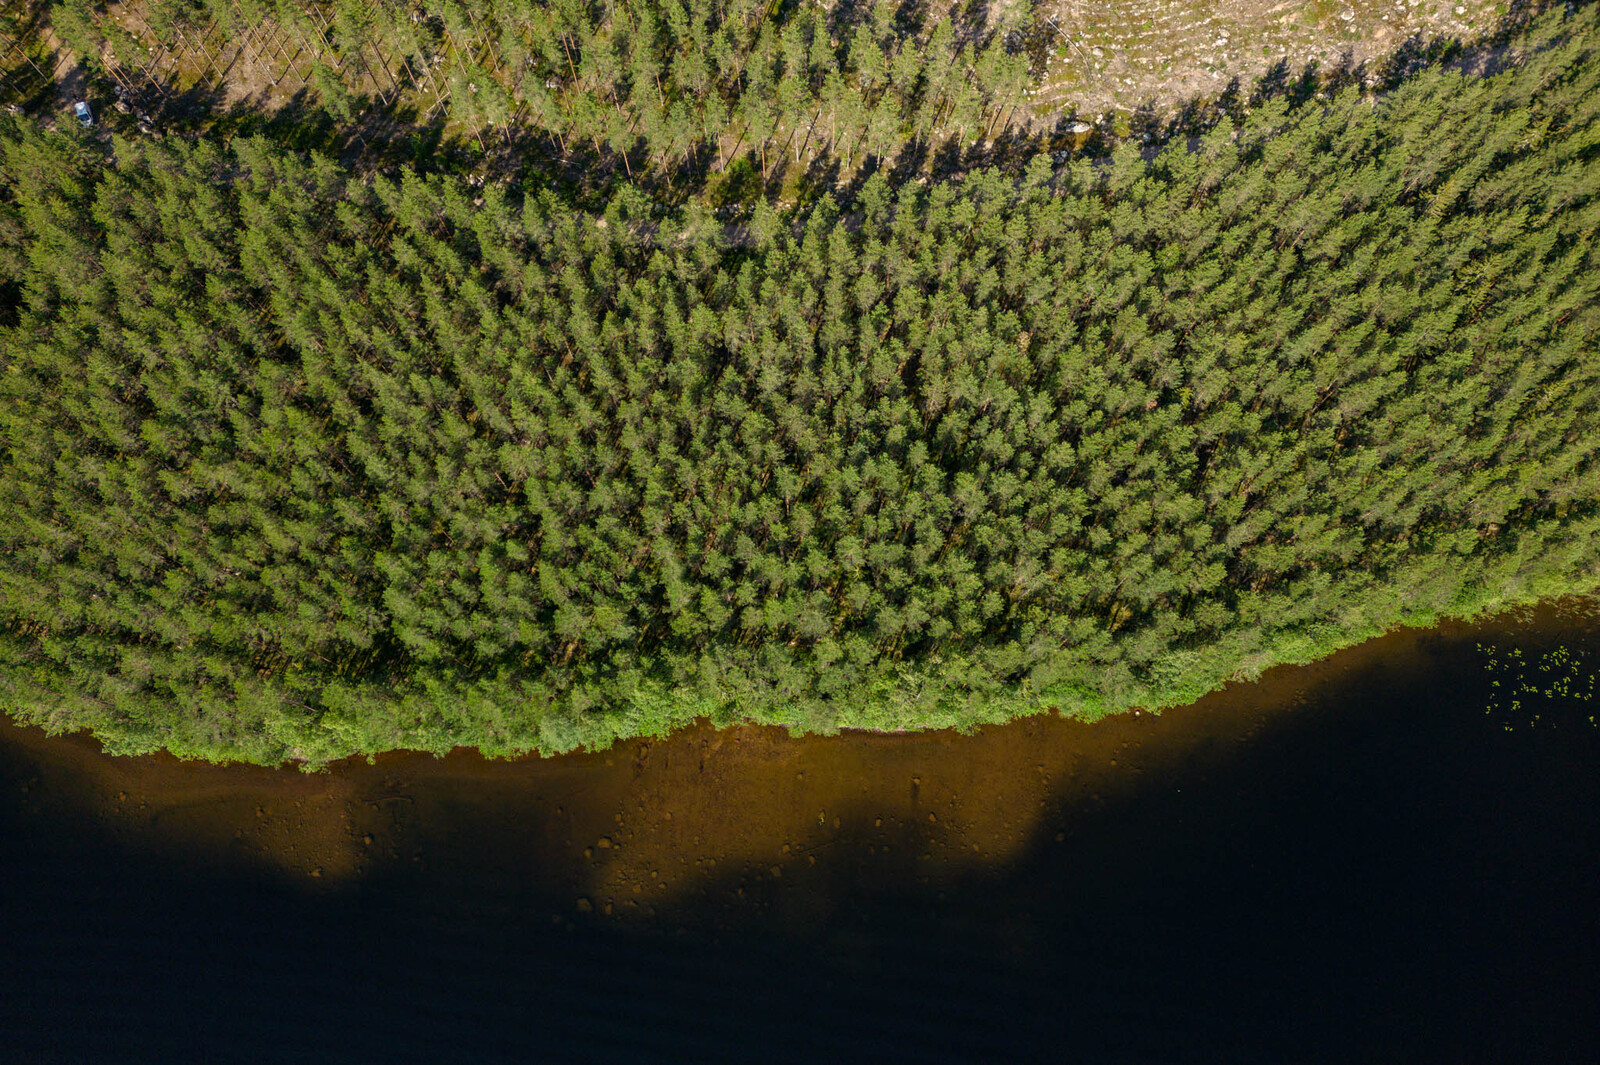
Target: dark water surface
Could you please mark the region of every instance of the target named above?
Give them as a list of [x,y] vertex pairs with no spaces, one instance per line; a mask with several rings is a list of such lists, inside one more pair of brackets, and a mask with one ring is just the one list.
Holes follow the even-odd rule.
[[1563,644],[1600,660],[1600,626],[1571,606],[1387,637],[1309,667],[1277,670],[1179,711],[1085,724],[1038,718],[978,733],[790,739],[776,730],[696,730],[599,754],[512,763],[396,754],[318,774],[103,757],[92,742],[0,725],[0,1062],[419,1062],[1600,1061],[1600,734],[1589,722],[1600,703],[1538,698],[1492,714],[1480,640],[1532,654]]

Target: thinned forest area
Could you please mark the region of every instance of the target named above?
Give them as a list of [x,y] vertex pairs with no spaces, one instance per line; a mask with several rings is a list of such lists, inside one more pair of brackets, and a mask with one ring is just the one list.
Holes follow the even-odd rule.
[[[760,199],[732,226],[699,197],[669,204],[620,179],[597,207],[539,183],[501,184],[413,166],[357,170],[264,136],[118,136],[12,116],[0,128],[0,706],[54,730],[89,728],[113,751],[309,764],[396,748],[558,752],[671,729],[698,717],[778,723],[798,729],[963,727],[1051,709],[1082,717],[1179,703],[1277,662],[1307,660],[1393,626],[1600,584],[1600,13],[1584,5],[1533,20],[1486,74],[1434,63],[1385,90],[1274,96],[1150,151],[1126,141],[1103,159],[1037,153],[1029,163],[896,184],[877,169],[848,198]],[[924,136],[920,120],[900,113],[884,138]]]
[[284,123],[280,112],[315,111],[328,128],[325,139],[353,136],[369,158],[376,144],[442,132],[463,141],[476,155],[498,149],[523,167],[560,158],[566,176],[596,168],[638,182],[700,186],[715,177],[737,198],[749,184],[788,174],[792,184],[819,162],[851,171],[866,160],[944,147],[957,151],[1029,121],[1028,96],[1042,47],[1027,4],[965,5],[787,2],[767,0],[554,0],[447,0],[419,5],[395,0],[340,0],[314,5],[274,0],[167,0],[106,4],[96,0],[48,0],[50,30],[85,72],[106,78],[126,110],[138,104],[147,130],[167,118],[175,127],[229,129]]

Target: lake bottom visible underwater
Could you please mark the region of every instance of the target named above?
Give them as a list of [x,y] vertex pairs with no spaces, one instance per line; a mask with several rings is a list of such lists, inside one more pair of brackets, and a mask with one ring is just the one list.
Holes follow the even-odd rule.
[[599,753],[511,762],[398,753],[317,773],[103,757],[93,741],[0,725],[0,1060],[20,1062],[1278,1062],[1310,1061],[1593,1062],[1600,1057],[1600,741],[1586,687],[1600,668],[1600,622],[1573,602],[1427,631],[1402,631],[1306,667],[1279,669],[1179,710],[1080,723],[1037,717],[976,733],[791,738],[774,729],[696,729]]

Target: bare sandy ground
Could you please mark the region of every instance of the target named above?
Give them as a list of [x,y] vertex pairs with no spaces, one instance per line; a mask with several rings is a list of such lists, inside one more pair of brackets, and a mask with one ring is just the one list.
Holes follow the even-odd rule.
[[1188,100],[1216,96],[1235,78],[1246,87],[1280,63],[1296,74],[1312,62],[1324,68],[1344,63],[1356,65],[1382,59],[1410,38],[1470,40],[1491,30],[1505,7],[1490,0],[1045,0],[1042,10],[1054,35],[1048,69],[1030,100],[1035,117],[1045,120],[1068,112],[1092,118],[1111,111],[1148,107],[1167,112]]

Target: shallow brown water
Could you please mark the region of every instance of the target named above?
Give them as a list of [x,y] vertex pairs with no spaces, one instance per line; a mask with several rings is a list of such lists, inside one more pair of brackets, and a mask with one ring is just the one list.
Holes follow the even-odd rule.
[[966,1060],[1343,1060],[1393,1052],[1431,1060],[1474,1060],[1485,1047],[1581,1061],[1595,1045],[1600,747],[1579,706],[1550,705],[1536,728],[1484,714],[1486,684],[1477,642],[1600,649],[1595,623],[1570,606],[1391,635],[1304,668],[1280,669],[1180,710],[1080,723],[1040,717],[978,732],[790,738],[777,729],[698,729],[597,754],[503,762],[397,753],[316,773],[103,757],[92,741],[0,725],[0,839],[9,858],[0,877],[0,1035],[28,1061],[175,1060],[203,1045],[205,1060],[404,1060],[425,1043],[429,1060],[525,1060],[532,1032],[555,1060]]
[[[320,891],[337,891],[365,878],[382,875],[473,877],[567,900],[563,918],[589,907],[614,916],[646,916],[684,897],[705,896],[708,882],[751,884],[783,880],[807,884],[806,910],[828,903],[813,890],[820,859],[829,878],[849,864],[852,884],[931,883],[1005,863],[1023,853],[1046,827],[1096,811],[1168,775],[1213,770],[1338,675],[1382,659],[1392,664],[1417,655],[1423,634],[1408,632],[1352,650],[1330,662],[1278,671],[1175,712],[1118,716],[1090,725],[1050,715],[965,735],[953,732],[792,737],[777,728],[696,726],[662,741],[631,741],[603,753],[492,762],[464,749],[444,758],[406,752],[346,762],[320,773],[183,762],[167,756],[110,758],[87,736],[52,737],[0,718],[0,744],[30,765],[19,791],[30,814],[85,817],[122,844],[250,868]],[[735,890],[715,907],[736,910],[752,892]]]

